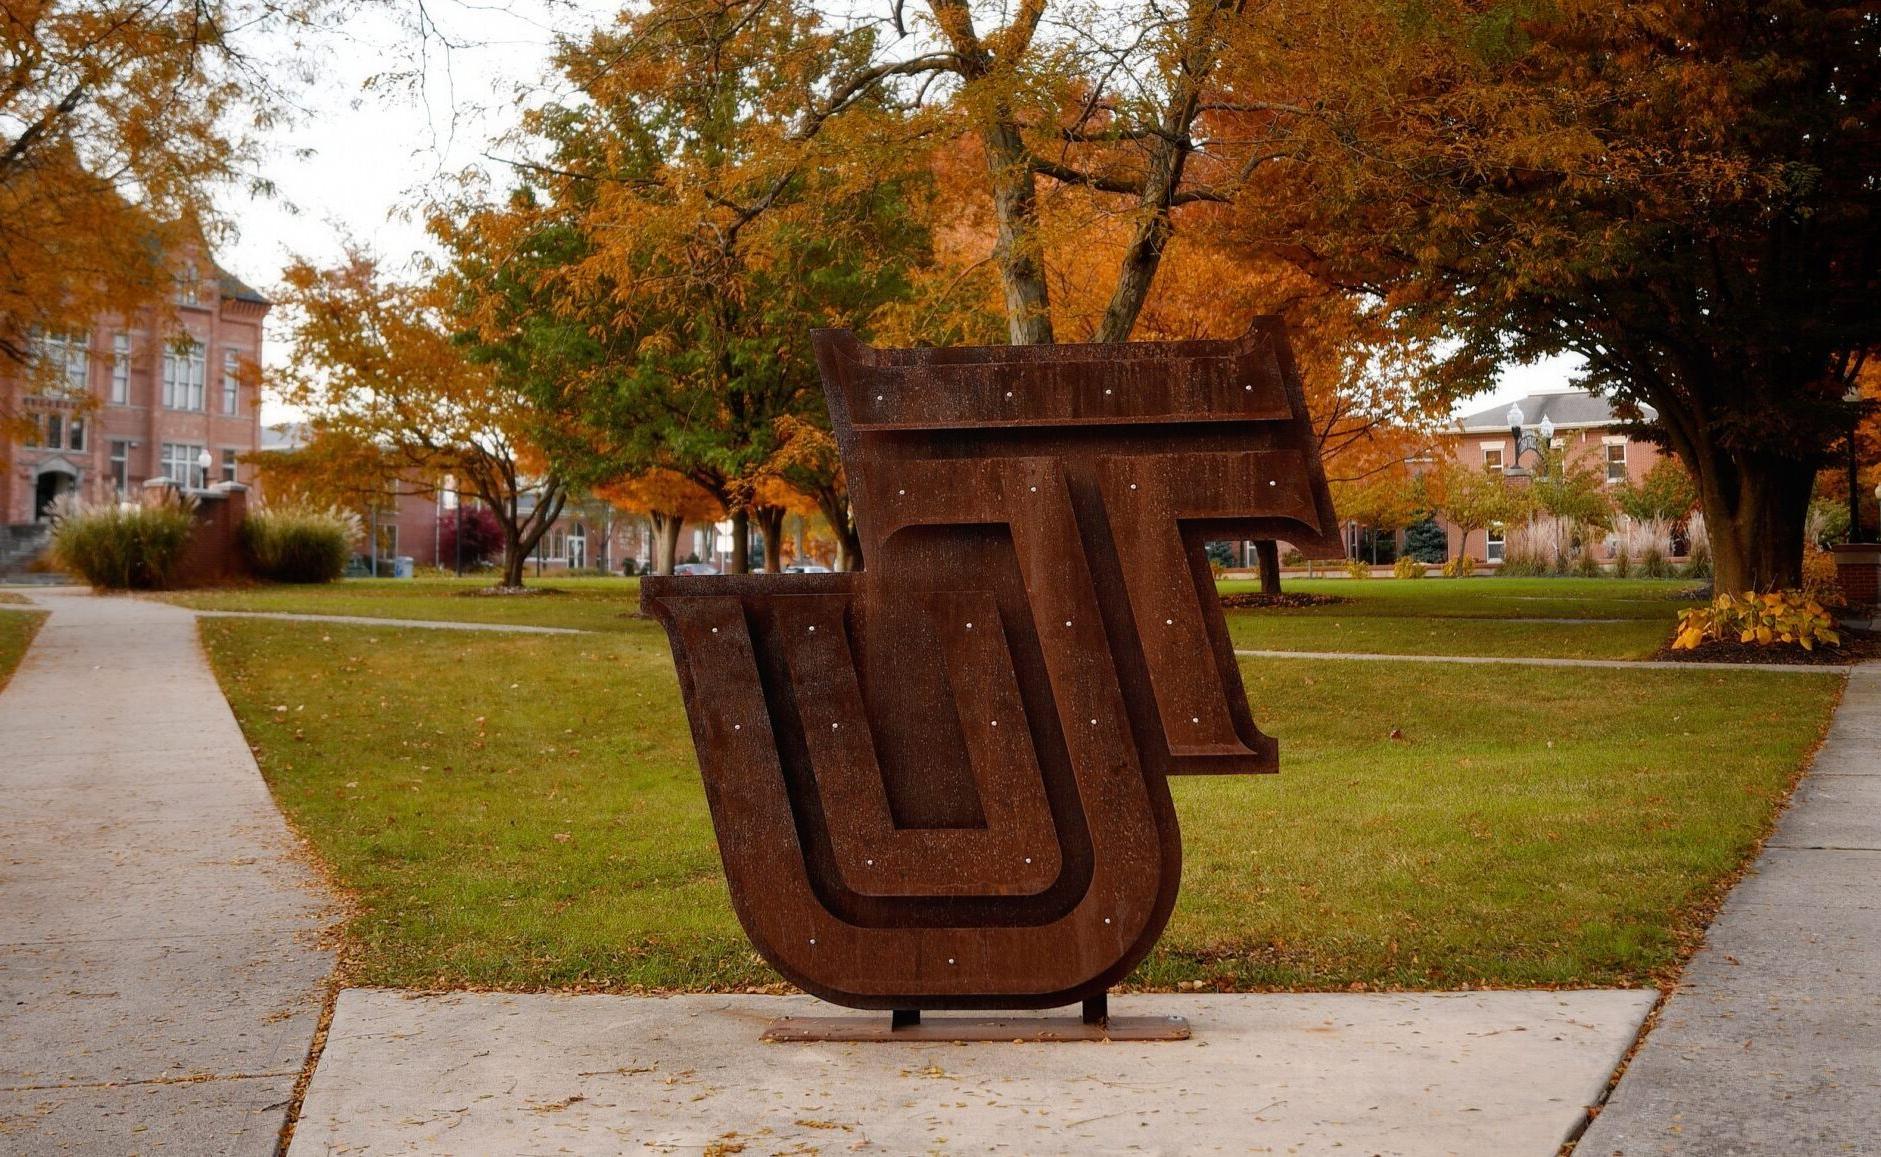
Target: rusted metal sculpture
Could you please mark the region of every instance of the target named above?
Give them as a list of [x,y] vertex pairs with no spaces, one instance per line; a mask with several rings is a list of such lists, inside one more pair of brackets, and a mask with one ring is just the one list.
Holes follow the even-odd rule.
[[1339,554],[1336,522],[1295,370],[1278,321],[1262,318],[1240,341],[895,350],[869,349],[844,330],[815,334],[815,345],[867,564],[861,573],[644,579],[643,601],[668,629],[732,898],[756,950],[794,984],[838,1005],[897,1010],[897,1026],[918,1023],[918,1009],[1044,1008],[1086,1001],[1087,1020],[1102,1018],[1104,992],[1143,959],[1161,933],[1177,895],[1182,853],[1166,775],[1275,772],[1277,745],[1254,725],[1203,547],[1216,539],[1278,539]]

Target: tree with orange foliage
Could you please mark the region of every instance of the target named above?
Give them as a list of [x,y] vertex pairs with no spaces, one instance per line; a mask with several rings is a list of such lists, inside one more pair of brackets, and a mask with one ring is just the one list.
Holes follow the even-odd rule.
[[149,307],[167,311],[175,282],[170,260],[205,243],[223,221],[213,199],[219,188],[248,177],[259,154],[252,132],[278,115],[280,72],[261,57],[293,42],[286,32],[308,28],[326,6],[324,0],[14,0],[0,7],[0,363],[31,364],[33,333],[86,332],[100,316],[130,317]]
[[503,368],[470,360],[453,336],[448,293],[434,285],[392,283],[383,277],[370,253],[350,245],[343,263],[323,269],[297,259],[284,274],[292,360],[279,385],[283,400],[304,410],[315,424],[340,436],[381,448],[405,469],[408,482],[433,489],[447,476],[476,495],[495,515],[506,536],[502,587],[522,588],[525,559],[562,511],[568,493],[560,476],[543,461],[533,439],[540,418]]
[[816,325],[867,328],[882,304],[906,294],[905,268],[926,258],[926,228],[909,209],[921,174],[842,160],[843,140],[823,133],[828,124],[869,114],[872,99],[846,82],[867,58],[864,36],[832,27],[799,0],[662,0],[589,37],[564,44],[556,62],[581,98],[532,111],[525,127],[545,146],[546,160],[519,166],[526,183],[503,205],[452,206],[438,224],[457,252],[479,330],[485,338],[508,332],[545,334],[572,323],[598,348],[576,371],[535,382],[539,397],[582,440],[584,467],[632,476],[656,467],[679,472],[723,504],[733,524],[732,570],[745,569],[752,517],[754,496],[777,450],[780,419],[826,420],[807,332]]
[[677,560],[677,549],[686,521],[715,522],[723,516],[723,508],[709,493],[685,477],[671,470],[656,469],[606,483],[595,488],[594,495],[623,511],[646,514],[653,528],[652,574],[671,575]]

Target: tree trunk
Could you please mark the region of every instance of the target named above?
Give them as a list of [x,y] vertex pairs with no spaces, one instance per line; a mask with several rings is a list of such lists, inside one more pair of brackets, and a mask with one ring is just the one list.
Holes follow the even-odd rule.
[[861,571],[864,566],[861,544],[852,522],[836,530],[837,550],[834,569],[842,572]]
[[650,510],[649,516],[653,532],[651,553],[654,573],[661,575],[671,575],[677,560],[676,555],[684,522],[683,515]]
[[741,506],[731,513],[731,556],[727,568],[727,573],[734,574],[749,574],[750,519],[749,508]]
[[1280,564],[1277,540],[1256,540],[1254,545],[1256,550],[1261,593],[1271,595],[1281,593]]
[[787,512],[782,506],[759,505],[752,508],[752,513],[756,518],[763,536],[763,548],[764,570],[769,573],[778,573],[782,568],[781,556],[782,552],[783,525]]
[[1011,345],[1053,344],[1054,337],[1038,221],[1036,179],[1019,130],[1001,111],[982,132],[997,225],[994,256],[1001,275]]
[[517,528],[511,524],[503,527],[505,538],[503,574],[501,585],[508,588],[518,588],[524,585],[523,573],[527,560]]
[[1758,592],[1801,587],[1803,549],[1809,501],[1818,463],[1757,455],[1736,454],[1714,448],[1698,460],[1685,462],[1696,480],[1714,560],[1714,589],[1721,593]]

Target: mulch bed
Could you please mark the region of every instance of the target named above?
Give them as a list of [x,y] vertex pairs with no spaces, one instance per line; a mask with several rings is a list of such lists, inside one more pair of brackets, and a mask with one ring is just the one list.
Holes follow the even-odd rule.
[[566,594],[561,590],[550,588],[521,586],[513,587],[496,585],[485,587],[480,587],[454,592],[458,597],[502,597],[506,598],[548,596]]
[[1219,595],[1221,604],[1224,608],[1299,608],[1334,605],[1349,603],[1354,600],[1342,596],[1319,594],[1282,592],[1277,594],[1247,593]]
[[1800,665],[1846,665],[1858,662],[1881,659],[1881,635],[1844,627],[1839,630],[1841,645],[1832,647],[1821,645],[1811,652],[1794,645],[1761,646],[1731,642],[1710,642],[1692,650],[1673,650],[1664,646],[1651,658],[1662,661],[1706,663],[1770,663]]

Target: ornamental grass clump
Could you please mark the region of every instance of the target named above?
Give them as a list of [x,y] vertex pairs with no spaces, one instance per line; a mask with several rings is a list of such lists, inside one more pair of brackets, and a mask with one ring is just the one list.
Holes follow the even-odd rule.
[[357,515],[335,509],[300,506],[259,507],[244,519],[241,531],[242,543],[255,576],[281,583],[322,583],[337,580],[343,573],[361,529]]
[[1796,646],[1811,652],[1819,642],[1838,647],[1841,643],[1833,617],[1806,591],[1790,590],[1766,593],[1718,594],[1709,605],[1688,609],[1682,613],[1671,649],[1694,650],[1708,642],[1734,643],[1761,647]]
[[188,546],[195,526],[194,500],[185,496],[175,496],[145,504],[62,501],[53,513],[52,552],[57,565],[81,575],[95,590],[160,589],[168,586]]

